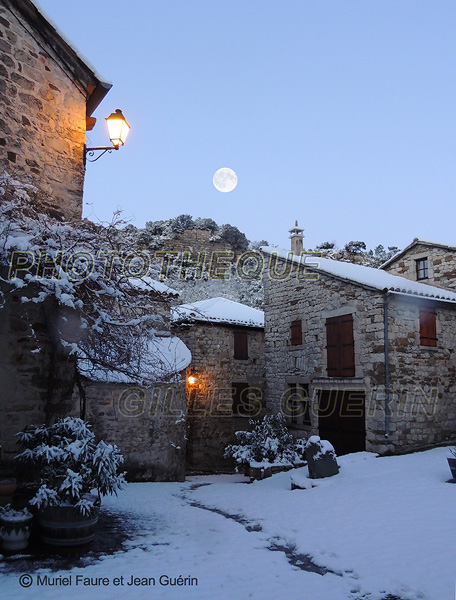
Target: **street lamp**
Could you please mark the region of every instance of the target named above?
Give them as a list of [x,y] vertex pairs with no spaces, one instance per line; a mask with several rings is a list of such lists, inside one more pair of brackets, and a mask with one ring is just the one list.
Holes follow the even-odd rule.
[[[110,152],[113,150],[117,150],[122,146],[123,146],[127,137],[130,127],[120,109],[116,109],[116,111],[106,118],[107,127],[110,140],[113,146],[109,147],[105,146],[101,147],[86,148],[84,158],[90,162],[94,162],[103,156],[106,152]],[[92,157],[97,150],[102,153],[92,159],[87,158],[88,156]]]
[[197,374],[194,368],[192,368],[188,377],[187,376],[187,381],[189,384],[190,385],[195,385],[198,381]]

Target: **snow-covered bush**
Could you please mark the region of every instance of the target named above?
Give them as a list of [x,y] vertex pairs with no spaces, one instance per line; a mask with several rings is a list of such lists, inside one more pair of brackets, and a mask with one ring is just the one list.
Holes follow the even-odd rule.
[[[124,459],[118,447],[101,441],[97,442],[89,425],[79,418],[67,417],[50,426],[30,426],[17,434],[22,452],[15,458],[30,469],[31,476],[39,486],[38,490],[30,503],[40,508],[65,503],[73,504],[84,514],[88,514],[102,495],[115,494],[125,484],[124,474],[118,474],[118,470]],[[98,493],[98,498],[90,493],[95,489]]]
[[302,453],[303,445],[301,440],[295,440],[287,430],[285,417],[280,413],[272,415],[265,415],[261,421],[250,419],[249,424],[254,427],[252,431],[236,431],[236,435],[239,445],[229,445],[225,450],[225,458],[234,458],[239,467],[254,463],[293,464],[302,460]]

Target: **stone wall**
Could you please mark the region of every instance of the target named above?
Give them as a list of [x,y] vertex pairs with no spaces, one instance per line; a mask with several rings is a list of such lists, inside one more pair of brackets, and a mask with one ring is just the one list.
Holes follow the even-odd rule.
[[[86,398],[86,420],[92,424],[96,435],[107,442],[117,444],[125,457],[123,468],[127,471],[127,480],[132,481],[183,481],[185,477],[185,451],[186,447],[185,432],[185,422],[186,400],[184,383],[158,385],[152,388],[142,388],[131,385],[94,382],[83,379],[82,383]],[[79,403],[79,393],[76,389],[73,398],[75,405]]]
[[[183,340],[192,353],[192,363],[187,372],[194,368],[198,382],[193,385],[187,385],[187,419],[188,423],[187,462],[188,469],[206,471],[225,471],[234,469],[234,464],[223,458],[224,450],[227,445],[236,442],[235,431],[247,429],[249,417],[259,418],[263,413],[262,408],[265,382],[264,363],[264,333],[262,329],[239,327],[207,323],[197,323],[190,326],[175,327],[174,333]],[[252,410],[241,410],[242,416],[232,412],[233,383],[247,383],[250,389],[251,397],[245,396],[245,405],[252,405]],[[238,360],[233,358],[234,340],[233,334],[235,330],[248,331],[248,360]]]
[[0,172],[5,172],[24,182],[31,183],[53,199],[55,206],[69,219],[81,216],[84,174],[85,170],[83,160],[86,123],[86,93],[71,77],[68,69],[50,47],[49,41],[44,40],[24,19],[20,12],[14,9],[12,3],[0,1]]
[[[456,338],[456,307],[437,302],[438,346],[434,348],[420,346],[419,329],[419,299],[393,296],[389,306],[390,370],[390,437],[385,439],[385,408],[384,297],[382,293],[331,277],[320,272],[317,280],[298,281],[294,272],[285,281],[274,281],[265,276],[265,354],[267,390],[266,394],[267,408],[273,411],[286,410],[284,393],[290,384],[307,385],[311,399],[310,425],[301,425],[299,435],[318,434],[318,390],[359,390],[366,394],[366,450],[384,453],[416,449],[456,439],[456,360],[453,354],[454,342]],[[355,376],[343,378],[327,377],[326,318],[352,313],[354,323]],[[290,323],[298,318],[303,320],[303,343],[299,346],[290,346]],[[429,407],[436,392],[437,398],[435,410]],[[403,405],[407,396],[405,411]]]
[[429,275],[427,279],[420,280],[419,282],[447,289],[456,289],[456,250],[448,248],[417,243],[406,253],[398,259],[385,267],[386,271],[392,274],[402,276],[416,281],[416,260],[427,257],[428,263]]
[[[39,425],[53,422],[60,416],[70,415],[79,416],[74,410],[71,397],[74,380],[75,363],[59,343],[53,332],[62,327],[62,318],[71,315],[61,313],[63,309],[58,307],[54,298],[48,298],[43,303],[22,302],[22,297],[32,297],[34,289],[30,286],[8,294],[8,301],[1,307],[0,330],[0,379],[1,383],[0,404],[0,444],[2,448],[2,458],[9,461],[18,451],[14,435],[30,424]],[[1,288],[4,293],[8,287],[5,283]]]

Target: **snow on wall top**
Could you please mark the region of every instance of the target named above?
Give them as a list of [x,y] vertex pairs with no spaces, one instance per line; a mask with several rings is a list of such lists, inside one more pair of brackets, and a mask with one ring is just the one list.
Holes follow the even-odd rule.
[[183,341],[175,336],[170,336],[162,337],[156,336],[150,340],[147,355],[144,361],[144,365],[147,370],[147,374],[135,373],[136,378],[131,377],[126,373],[93,365],[90,360],[81,358],[78,361],[78,368],[80,373],[89,380],[108,383],[119,383],[132,384],[136,383],[143,378],[149,378],[153,374],[158,382],[162,380],[166,380],[182,371],[191,363],[192,357],[190,351]]
[[148,289],[159,293],[168,295],[173,296],[179,296],[180,292],[166,285],[165,284],[150,277],[146,276],[138,279],[129,279],[130,283],[134,286],[144,290]]
[[[303,257],[293,256],[293,262],[304,265],[308,268],[313,266],[317,270],[351,282],[382,291],[387,290],[394,293],[424,297],[456,304],[456,293],[429,285],[409,280],[403,277],[391,274],[376,268],[319,257],[312,255],[303,255]],[[266,254],[276,253],[279,258],[286,259],[293,254],[288,251],[270,247],[262,247],[261,250]]]
[[180,305],[171,309],[171,319],[173,323],[191,320],[194,321],[213,322],[254,327],[264,327],[264,312],[240,303],[232,301],[223,297],[217,297],[209,299]]
[[449,244],[442,242],[437,242],[421,239],[416,237],[411,243],[402,250],[398,252],[389,259],[383,263],[380,267],[382,269],[394,262],[399,258],[405,254],[410,249],[414,246],[420,244],[439,248],[443,248],[451,250],[456,250],[455,243]]

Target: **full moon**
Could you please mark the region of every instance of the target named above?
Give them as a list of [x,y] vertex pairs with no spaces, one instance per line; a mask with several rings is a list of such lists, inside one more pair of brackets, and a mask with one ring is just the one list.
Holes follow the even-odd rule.
[[236,187],[238,180],[236,173],[232,169],[224,167],[216,171],[213,177],[213,183],[217,190],[224,192],[230,192]]

